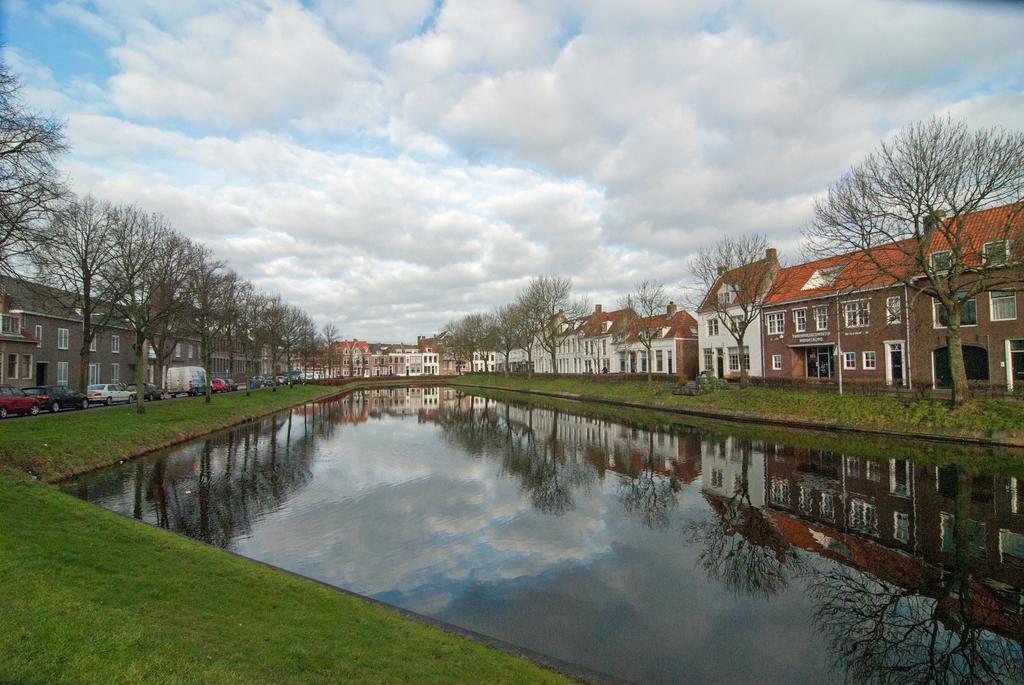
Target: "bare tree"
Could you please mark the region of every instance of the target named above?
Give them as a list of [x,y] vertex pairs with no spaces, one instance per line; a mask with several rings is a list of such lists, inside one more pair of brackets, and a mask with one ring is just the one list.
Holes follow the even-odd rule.
[[59,176],[56,166],[56,159],[67,150],[62,123],[27,110],[20,97],[20,82],[0,61],[0,270],[11,273],[25,265],[20,263],[33,249],[51,214],[67,191]]
[[[954,406],[968,401],[969,393],[962,348],[961,316],[970,301],[980,293],[1024,288],[1024,241],[1020,240],[1024,193],[1024,132],[995,128],[973,131],[962,122],[937,118],[904,128],[830,186],[827,195],[815,202],[814,219],[807,231],[812,253],[823,257],[863,250],[878,273],[941,305],[947,322],[946,331]],[[981,240],[969,219],[977,211],[1007,204],[1006,211],[994,217]]]
[[[181,305],[181,295],[186,276],[183,264],[190,252],[189,241],[172,230],[162,215],[145,213],[136,207],[129,205],[116,208],[112,213],[114,245],[109,275],[121,295],[114,303],[117,314],[134,334],[135,372],[136,388],[144,388],[146,361],[146,343],[157,326],[170,317]],[[144,393],[136,392],[137,413],[145,414]]]
[[703,286],[705,295],[697,311],[712,314],[736,341],[739,360],[741,385],[746,385],[749,373],[745,351],[748,329],[759,320],[764,299],[769,294],[780,265],[775,250],[768,247],[767,237],[758,233],[734,237],[727,236],[701,250],[690,262],[690,272]]
[[88,382],[90,350],[98,330],[108,325],[115,313],[111,303],[119,298],[115,280],[109,278],[109,266],[113,256],[114,245],[111,218],[112,206],[88,196],[67,203],[55,213],[46,234],[39,239],[32,260],[39,281],[71,296],[57,304],[82,319],[82,340],[79,352],[80,370],[77,382],[78,390],[84,393]]
[[517,302],[498,307],[491,317],[492,334],[491,335],[495,349],[504,356],[504,373],[507,377],[510,373],[510,357],[512,352],[518,349],[525,349],[531,342],[526,335],[526,327],[523,322],[527,314]]
[[474,356],[479,355],[483,356],[491,340],[492,332],[489,328],[488,316],[480,314],[470,314],[451,322],[444,328],[443,343],[446,352],[455,360],[458,370],[461,371],[462,364],[468,362],[472,373]]
[[658,336],[664,324],[664,316],[668,302],[668,298],[663,284],[653,280],[646,279],[637,283],[629,294],[620,302],[620,307],[626,311],[623,327],[627,332],[628,339],[633,339],[643,348],[647,359],[647,375],[649,383],[653,378],[653,342]]
[[572,279],[555,276],[540,276],[532,279],[520,299],[532,323],[530,327],[535,333],[536,344],[550,356],[552,373],[557,373],[557,353],[564,336],[564,325],[566,321],[580,317],[587,313],[588,308],[585,301],[572,298]]
[[261,372],[259,364],[267,337],[265,322],[266,311],[269,303],[269,298],[264,294],[256,289],[251,283],[245,282],[239,294],[239,326],[240,330],[239,340],[246,367],[246,396],[250,395],[252,382],[252,378]]
[[339,339],[339,333],[337,327],[333,324],[325,324],[321,330],[321,334],[324,344],[324,362],[327,376],[333,378],[333,369],[335,346]]
[[212,358],[214,342],[221,334],[224,318],[221,310],[225,293],[226,277],[226,266],[222,261],[215,259],[209,248],[201,245],[191,245],[189,259],[179,267],[185,269],[187,276],[185,282],[188,305],[187,314],[184,318],[188,332],[198,340],[200,347],[200,357],[206,373],[204,392],[205,402],[209,403],[212,398],[211,378],[213,374]]

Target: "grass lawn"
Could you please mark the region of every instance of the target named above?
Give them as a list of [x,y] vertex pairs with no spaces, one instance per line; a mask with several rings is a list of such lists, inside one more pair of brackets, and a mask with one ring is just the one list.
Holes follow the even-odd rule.
[[947,404],[938,400],[832,394],[810,391],[759,388],[729,389],[698,396],[678,396],[672,394],[673,384],[669,383],[602,379],[555,378],[490,375],[474,375],[452,379],[455,385],[486,385],[515,389],[568,393],[589,397],[643,403],[655,406],[729,412],[783,419],[808,420],[870,428],[944,435],[957,434],[987,434],[998,430],[1014,437],[1024,437],[1024,402],[1013,400],[976,400],[956,410],[950,410]]
[[138,415],[134,406],[82,411],[65,411],[55,416],[26,419],[9,419],[0,423],[0,474],[30,473],[46,481],[53,481],[93,467],[114,462],[234,425],[248,418],[268,414],[304,401],[313,400],[337,392],[338,388],[309,385],[256,390],[248,397],[242,392],[215,395],[209,405],[201,397],[147,403],[145,415]]
[[[525,661],[412,621],[379,606],[144,525],[59,493],[52,487],[0,475],[0,678],[0,682],[52,683],[65,682],[157,683],[484,682],[532,683],[561,682],[561,677]],[[167,408],[153,412],[154,418],[178,409],[167,403]],[[106,417],[93,417],[107,426]]]

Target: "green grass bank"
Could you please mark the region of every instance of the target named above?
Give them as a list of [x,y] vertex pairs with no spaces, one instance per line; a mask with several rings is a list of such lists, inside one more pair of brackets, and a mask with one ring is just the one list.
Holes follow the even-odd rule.
[[201,397],[146,403],[146,414],[137,414],[134,405],[83,411],[64,411],[57,415],[26,419],[9,419],[0,424],[3,439],[0,443],[0,473],[17,474],[29,473],[50,483],[77,473],[166,447],[304,402],[323,398],[340,392],[339,388],[308,385],[297,385],[273,390],[267,388],[254,391],[248,397],[242,392],[215,395],[209,405]]
[[459,386],[487,386],[513,390],[561,393],[583,399],[594,399],[641,404],[654,408],[714,413],[724,418],[752,419],[763,418],[779,421],[814,422],[826,428],[836,426],[949,438],[989,438],[1001,435],[1018,444],[1024,442],[1024,402],[1012,400],[977,400],[952,411],[944,401],[929,399],[908,399],[884,396],[840,395],[811,391],[758,388],[731,388],[697,396],[674,395],[672,383],[636,381],[619,381],[597,377],[592,380],[576,378],[556,378],[490,375],[473,375],[454,378],[451,384]]
[[311,400],[328,397],[346,388],[306,386],[218,396],[207,406],[201,398],[148,404],[146,415],[138,416],[132,407],[3,422],[0,446],[0,652],[0,682],[37,683],[318,683],[325,682],[412,683],[486,682],[529,683],[563,682],[564,678],[531,662],[407,618],[390,609],[103,510],[27,478],[27,473],[48,481],[158,449]]

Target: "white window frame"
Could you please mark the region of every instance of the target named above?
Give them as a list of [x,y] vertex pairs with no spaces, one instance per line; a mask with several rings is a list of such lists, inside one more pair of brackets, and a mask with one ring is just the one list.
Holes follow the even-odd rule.
[[120,353],[120,335],[111,335],[111,352],[115,354]]
[[707,323],[709,336],[719,336],[719,321],[716,317],[714,318],[710,318]]
[[782,354],[772,354],[772,369],[777,371],[782,369]]
[[89,352],[97,352],[99,333],[94,334],[89,347]]
[[844,326],[849,329],[856,328],[867,328],[870,324],[870,300],[866,299],[860,299],[856,300],[850,300],[843,303]]
[[37,340],[37,348],[42,348],[43,326],[38,324],[34,326],[34,333]]
[[[952,265],[952,250],[938,250],[929,254],[929,264],[934,271],[942,273],[948,271]],[[938,265],[936,258],[941,255],[947,257],[949,261],[943,266]]]
[[806,308],[801,308],[793,311],[794,332],[805,332],[807,328],[807,312]]
[[785,312],[770,312],[765,314],[766,335],[784,335],[785,331]]
[[856,370],[856,360],[857,356],[856,352],[843,352],[843,370]]
[[[984,265],[997,264],[1003,264],[1008,260],[1010,251],[1010,241],[1005,239],[989,241],[983,243],[982,254],[982,260]],[[989,247],[998,244],[1002,244],[1003,248],[1002,255],[993,260],[989,254]]]
[[177,359],[182,357],[181,352],[181,342],[177,343],[176,342],[174,355]]
[[828,330],[828,305],[818,305],[813,308],[816,330],[821,331]]
[[58,385],[68,385],[69,381],[69,362],[56,362],[56,379]]
[[57,350],[69,350],[69,329],[65,328],[57,328]]
[[862,354],[862,370],[877,370],[877,355],[875,351],[864,351]]
[[120,383],[119,376],[119,363],[111,363],[111,383]]
[[902,322],[902,297],[897,295],[898,296],[891,296],[886,298],[886,320],[888,325],[898,324]]
[[187,348],[188,354],[188,359],[192,359],[194,350],[193,344],[188,344]]
[[[990,321],[1011,321],[1017,319],[1017,293],[1014,291],[993,291],[989,293],[990,303]],[[997,294],[1004,296],[998,299],[1011,301],[1013,305],[1013,316],[1009,317],[997,317],[995,306]],[[1004,297],[1008,295],[1010,297]]]
[[[941,323],[940,311],[944,308],[943,303],[937,298],[932,297],[933,328],[940,329],[944,329],[948,327]],[[960,328],[970,327],[974,327],[978,325],[977,297],[975,296],[964,302],[962,306],[966,307],[970,302],[974,302],[975,310],[975,323],[965,323],[961,322]],[[963,315],[963,309],[961,309],[961,320]]]
[[88,366],[88,385],[101,384],[100,367],[98,363],[90,363]]

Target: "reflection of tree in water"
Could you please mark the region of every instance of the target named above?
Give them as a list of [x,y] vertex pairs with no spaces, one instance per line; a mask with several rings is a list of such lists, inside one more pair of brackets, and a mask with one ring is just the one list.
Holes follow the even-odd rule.
[[[815,624],[827,637],[837,671],[845,672],[847,681],[879,683],[1018,683],[1024,681],[1020,643],[981,627],[992,622],[1006,626],[1005,613],[976,596],[987,589],[973,577],[971,569],[977,551],[969,518],[973,477],[959,470],[953,522],[951,566],[933,580],[922,580],[920,585],[903,588],[857,570],[835,564],[826,570],[813,570],[808,574],[810,594],[816,604]],[[1015,615],[1009,628],[1018,638],[1023,634],[1020,614]]]
[[699,546],[699,563],[707,578],[721,583],[735,595],[759,597],[766,599],[776,596],[788,587],[791,578],[801,570],[803,563],[796,551],[762,509],[751,505],[749,471],[752,458],[752,442],[744,441],[739,446],[742,460],[741,475],[732,496],[725,498],[706,492],[704,496],[717,515],[708,520],[694,522],[686,528],[686,538]]
[[637,517],[646,528],[666,528],[670,521],[670,512],[678,507],[678,493],[681,487],[679,481],[674,477],[667,477],[657,472],[656,468],[658,463],[654,447],[654,432],[648,432],[649,444],[639,468],[627,461],[627,467],[623,473],[618,473],[618,496],[627,512]]
[[[307,408],[301,417],[293,410],[283,418],[279,415],[206,441],[201,446],[197,461],[186,470],[181,469],[184,460],[161,459],[153,463],[148,474],[135,473],[135,516],[143,518],[142,497],[152,505],[158,525],[222,547],[228,547],[232,540],[249,531],[255,518],[264,512],[277,508],[311,479],[310,466],[317,439],[330,433],[335,422],[328,416],[334,409],[329,405],[319,405],[315,410]],[[195,457],[187,455],[189,462]]]
[[[521,491],[529,495],[532,504],[537,510],[548,514],[561,515],[575,508],[574,490],[588,488],[597,477],[596,470],[587,460],[579,458],[582,452],[576,445],[568,446],[558,437],[559,411],[527,409],[526,424],[511,420],[509,405],[505,405],[503,414],[499,419],[495,402],[495,409],[489,409],[489,401],[485,400],[484,409],[474,409],[470,402],[458,403],[439,412],[437,420],[446,438],[471,454],[491,456],[501,460],[503,474],[519,478]],[[550,420],[550,429],[546,436],[539,436],[534,429],[535,415]]]

